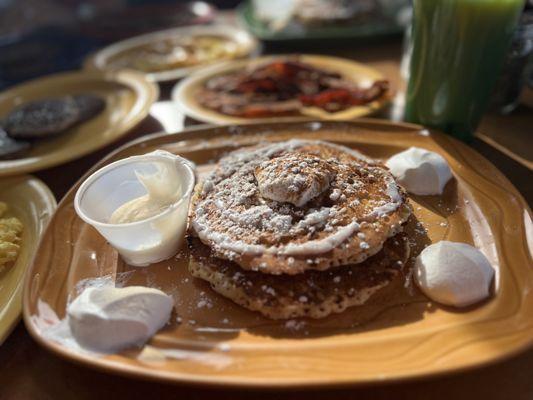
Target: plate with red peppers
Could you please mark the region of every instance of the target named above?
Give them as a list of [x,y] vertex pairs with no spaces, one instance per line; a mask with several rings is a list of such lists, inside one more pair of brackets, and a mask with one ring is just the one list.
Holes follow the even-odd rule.
[[199,121],[216,124],[228,124],[291,119],[302,119],[345,120],[372,114],[384,107],[390,100],[392,96],[388,81],[379,71],[352,60],[333,57],[313,55],[286,55],[255,58],[251,60],[241,60],[220,63],[200,70],[176,85],[172,92],[172,99],[186,115]]

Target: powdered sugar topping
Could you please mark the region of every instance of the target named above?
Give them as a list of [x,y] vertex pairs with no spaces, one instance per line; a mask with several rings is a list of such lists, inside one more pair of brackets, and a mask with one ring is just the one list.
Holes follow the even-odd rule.
[[293,140],[236,151],[221,160],[216,169],[204,182],[200,196],[193,209],[192,228],[201,240],[230,259],[237,255],[269,254],[290,256],[317,255],[330,251],[350,238],[356,238],[362,224],[379,223],[379,218],[396,211],[404,201],[393,178],[381,165],[372,163],[365,157],[354,151],[340,146],[318,141]]

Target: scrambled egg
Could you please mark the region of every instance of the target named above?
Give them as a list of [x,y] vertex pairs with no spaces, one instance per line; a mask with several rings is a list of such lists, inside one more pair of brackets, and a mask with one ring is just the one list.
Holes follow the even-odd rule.
[[239,52],[239,45],[233,40],[223,36],[211,35],[197,35],[190,37],[169,38],[133,48],[117,55],[111,62],[114,68],[132,68],[140,70],[144,72],[156,72],[196,65],[229,58],[235,58]]
[[20,249],[21,234],[23,229],[23,225],[20,220],[14,217],[3,217],[8,208],[4,202],[0,202],[0,269],[6,265],[15,261],[19,255]]

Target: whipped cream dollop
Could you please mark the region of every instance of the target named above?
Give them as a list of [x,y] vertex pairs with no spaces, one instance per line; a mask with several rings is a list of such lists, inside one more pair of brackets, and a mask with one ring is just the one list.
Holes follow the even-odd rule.
[[412,147],[391,157],[386,163],[386,165],[394,176],[399,182],[408,192],[419,195],[441,195],[447,182],[453,177],[449,166],[445,159],[439,154],[420,148]]
[[85,290],[67,307],[67,320],[72,335],[79,345],[86,349],[97,352],[110,353],[116,352],[129,347],[143,344],[168,322],[174,304],[172,298],[160,290],[138,286],[120,288],[110,287],[92,287]]
[[177,170],[172,164],[154,163],[157,172],[150,174],[145,174],[135,171],[136,177],[146,190],[147,194],[129,201],[118,208],[112,213],[109,222],[114,224],[129,223],[144,220],[161,213],[178,200],[181,194],[181,178]]
[[441,304],[458,307],[464,307],[478,302],[488,297],[490,293],[490,288],[494,275],[494,270],[485,256],[476,248],[468,244],[445,241],[441,241],[425,248],[416,259],[414,270],[414,277],[417,284],[424,293],[431,299]]
[[322,193],[329,188],[330,182],[333,175],[332,171],[328,169],[327,162],[309,154],[286,154],[268,161],[263,162],[255,169],[254,174],[257,181],[259,190],[262,197],[268,199],[280,202],[288,202],[298,207],[302,207],[310,200]]

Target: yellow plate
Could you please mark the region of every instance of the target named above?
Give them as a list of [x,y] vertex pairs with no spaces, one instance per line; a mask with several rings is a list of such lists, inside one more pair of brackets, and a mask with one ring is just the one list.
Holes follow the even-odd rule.
[[[137,36],[126,40],[114,43],[108,46],[87,58],[84,63],[84,68],[91,70],[98,70],[103,71],[116,69],[109,63],[116,57],[126,52],[130,52],[147,45],[175,37],[193,36],[202,35],[219,35],[230,38],[237,46],[237,51],[233,58],[239,58],[251,56],[257,53],[259,49],[259,45],[257,40],[245,30],[228,25],[207,25],[205,26],[195,26],[174,28]],[[156,72],[146,73],[147,78],[151,81],[156,82],[161,82],[174,80],[182,78],[196,71],[207,63],[203,63],[195,66],[177,68]]]
[[[410,196],[415,215],[428,228],[428,238],[412,235],[419,245],[413,255],[425,244],[445,239],[474,244],[484,252],[497,270],[496,293],[491,299],[475,307],[455,311],[430,302],[414,288],[411,296],[401,279],[376,294],[367,304],[321,320],[305,320],[303,325],[298,322],[272,321],[239,306],[213,292],[207,283],[191,277],[187,270],[187,254],[143,268],[126,266],[100,234],[76,216],[72,202],[79,183],[74,186],[63,199],[43,238],[34,263],[26,278],[24,296],[24,319],[30,334],[42,345],[65,358],[110,372],[150,379],[220,385],[286,387],[374,383],[446,373],[484,365],[516,353],[533,344],[533,272],[530,245],[533,238],[530,210],[518,192],[496,168],[476,152],[448,136],[424,130],[416,125],[390,123],[363,119],[352,123],[328,122],[264,124],[196,129],[177,134],[156,136],[139,140],[121,148],[97,165],[95,169],[118,159],[160,148],[182,155],[197,163],[200,175],[213,168],[213,161],[235,148],[260,142],[286,140],[294,137],[326,140],[356,148],[373,157],[388,157],[411,146],[419,146],[439,153],[448,160],[456,179],[447,185],[443,196]],[[149,285],[177,295],[176,311],[167,326],[156,335],[142,354],[137,348],[101,358],[76,353],[44,337],[42,330],[55,316],[63,318],[68,296],[77,294],[76,284],[81,280],[106,275],[130,285]],[[414,229],[412,220],[406,229]]]
[[[320,119],[325,120],[348,120],[369,115],[383,108],[390,100],[390,94],[363,106],[355,106],[339,112],[330,113],[317,107],[306,107],[301,110],[302,116],[279,116],[259,118],[244,118],[229,116],[206,108],[197,101],[197,95],[208,79],[254,66],[277,59],[287,58],[283,56],[268,56],[249,60],[241,60],[224,62],[203,69],[175,85],[171,95],[172,99],[186,115],[200,121],[219,125],[230,124],[243,124],[263,122],[304,121]],[[370,86],[374,81],[386,79],[379,71],[354,61],[335,57],[312,55],[300,55],[300,60],[326,70],[336,72],[362,86]]]
[[36,141],[31,149],[14,160],[0,160],[0,176],[12,175],[30,172],[54,166],[80,157],[104,146],[120,138],[147,116],[151,105],[158,99],[158,87],[147,81],[143,75],[132,71],[102,73],[76,72],[61,73],[33,80],[16,86],[0,93],[0,119],[7,115],[15,106],[26,102],[48,97],[82,93],[91,93],[102,97],[106,102],[106,109],[93,118],[72,128],[57,137]]
[[32,176],[26,175],[12,178],[5,178],[0,180],[0,201],[6,202],[9,208],[7,215],[17,217],[24,225],[20,253],[14,265],[0,269],[0,344],[5,340],[18,321],[21,313],[22,283],[25,272],[30,265],[41,235],[49,221],[56,207],[56,201],[54,196],[46,185],[42,181]]

